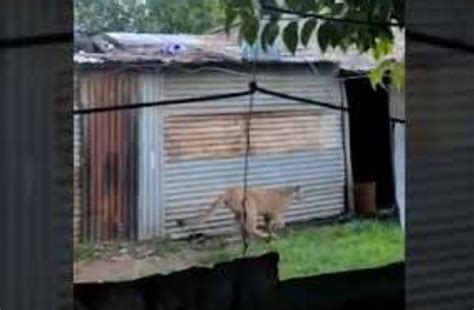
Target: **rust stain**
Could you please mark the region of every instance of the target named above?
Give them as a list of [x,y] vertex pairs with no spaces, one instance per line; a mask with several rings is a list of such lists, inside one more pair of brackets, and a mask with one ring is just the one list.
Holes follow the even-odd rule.
[[[128,165],[135,149],[127,144],[136,143],[134,127],[129,124],[136,121],[136,113],[127,111],[102,114],[84,116],[86,125],[85,134],[82,138],[86,145],[83,149],[82,155],[86,162],[84,166],[87,185],[80,191],[83,193],[81,209],[89,211],[82,213],[84,224],[83,238],[96,241],[113,240],[129,238],[132,233],[131,229],[134,225],[132,215],[137,206],[133,203],[136,196],[134,184],[128,181],[128,177],[133,175],[137,166]],[[138,89],[136,79],[126,73],[118,74],[96,73],[86,74],[79,79],[80,87],[80,101],[82,107],[94,107],[120,105],[136,101]]]

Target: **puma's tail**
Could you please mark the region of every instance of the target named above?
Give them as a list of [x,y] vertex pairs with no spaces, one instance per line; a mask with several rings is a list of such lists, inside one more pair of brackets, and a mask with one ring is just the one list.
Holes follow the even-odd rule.
[[200,224],[206,221],[211,217],[213,213],[221,204],[222,197],[220,197],[214,201],[210,208],[207,209],[203,215],[197,217],[184,219],[178,219],[177,222],[178,226],[188,226]]

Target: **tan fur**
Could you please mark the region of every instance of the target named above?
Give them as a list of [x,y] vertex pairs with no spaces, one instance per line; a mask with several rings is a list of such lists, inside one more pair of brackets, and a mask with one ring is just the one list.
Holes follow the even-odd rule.
[[[285,226],[284,219],[284,215],[294,198],[300,199],[299,195],[300,187],[297,186],[278,189],[266,189],[258,188],[248,189],[247,193],[246,218],[245,220],[242,203],[244,196],[243,188],[230,188],[216,198],[209,209],[203,215],[196,219],[178,220],[178,225],[182,225],[198,224],[208,220],[216,208],[221,207],[227,207],[234,215],[236,220],[239,222],[242,232],[264,238],[268,237],[272,233],[275,228],[281,228]],[[263,231],[258,228],[258,217],[263,215],[268,233]]]

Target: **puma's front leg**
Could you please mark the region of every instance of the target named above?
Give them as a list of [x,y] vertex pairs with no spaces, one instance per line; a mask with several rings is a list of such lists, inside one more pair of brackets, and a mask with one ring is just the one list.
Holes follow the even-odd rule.
[[247,230],[249,233],[262,238],[268,238],[269,234],[258,229],[258,214],[255,209],[250,209],[249,211],[248,209],[246,228],[247,226]]

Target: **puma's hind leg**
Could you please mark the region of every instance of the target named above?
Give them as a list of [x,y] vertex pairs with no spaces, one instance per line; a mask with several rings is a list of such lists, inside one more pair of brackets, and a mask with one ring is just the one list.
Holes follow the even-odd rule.
[[275,214],[277,215],[273,216],[272,221],[270,226],[271,230],[271,234],[276,235],[276,231],[278,230],[282,230],[285,234],[287,231],[285,223],[284,214]]
[[284,214],[282,213],[278,213],[274,218],[274,228],[279,229],[284,229],[286,228]]
[[274,217],[270,214],[267,214],[263,215],[264,220],[265,228],[268,233],[270,239],[272,239],[276,237],[275,230],[275,222]]
[[273,220],[271,216],[267,214],[265,214],[263,215],[264,225],[266,232],[268,232],[270,236],[273,234],[273,229],[272,224],[273,226]]

